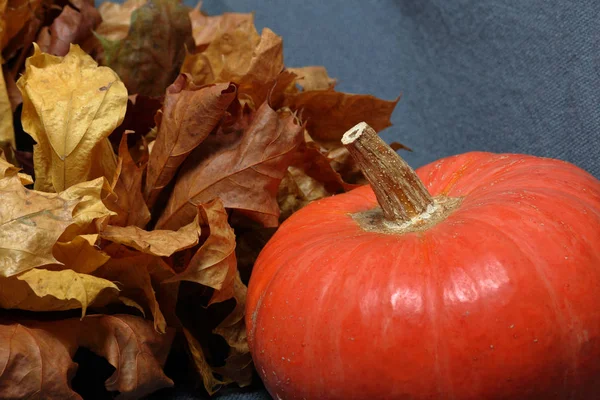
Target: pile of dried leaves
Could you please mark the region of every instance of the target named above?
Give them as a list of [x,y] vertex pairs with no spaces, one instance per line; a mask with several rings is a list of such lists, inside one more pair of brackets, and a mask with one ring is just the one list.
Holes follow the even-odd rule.
[[115,367],[105,384],[107,390],[120,393],[120,398],[137,398],[174,383],[162,370],[172,346],[181,342],[209,394],[228,383],[249,384],[252,370],[244,329],[245,286],[255,257],[280,223],[307,202],[351,189],[362,179],[339,142],[344,131],[363,119],[376,129],[386,128],[396,102],[334,91],[335,82],[322,67],[285,68],[281,38],[267,28],[258,34],[251,14],[206,15],[175,0],[130,0],[122,5],[104,2],[97,10],[90,0],[0,0],[0,45],[2,60],[0,99],[0,398],[80,399],[70,385],[78,367],[72,360],[79,348],[88,349]]

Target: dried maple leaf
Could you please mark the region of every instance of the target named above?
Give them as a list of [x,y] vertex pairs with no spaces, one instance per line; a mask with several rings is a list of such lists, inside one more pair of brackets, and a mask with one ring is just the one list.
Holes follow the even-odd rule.
[[325,68],[321,66],[305,66],[307,67],[293,68],[287,68],[288,71],[293,73],[297,76],[296,83],[299,86],[305,91],[324,90],[332,90],[335,86],[336,80],[330,77],[329,76]]
[[192,222],[176,231],[168,230],[160,230],[146,231],[135,226],[120,227],[114,226],[108,226],[100,233],[101,237],[115,243],[126,245],[146,254],[168,257],[178,251],[184,250],[193,247],[198,243],[200,232],[200,227],[198,217]]
[[0,276],[7,277],[18,274],[36,267],[59,262],[52,256],[52,249],[58,238],[62,235],[66,228],[74,222],[72,214],[80,199],[66,199],[56,194],[51,194],[25,189],[17,176],[0,179],[0,196],[2,200],[2,207],[0,207]]
[[0,115],[3,118],[0,118],[0,150],[7,149],[16,148],[14,133],[11,102],[9,97],[3,73],[3,69],[0,65]]
[[162,106],[163,101],[162,97],[151,97],[134,94],[129,96],[128,100],[127,109],[123,123],[113,131],[109,137],[115,151],[119,153],[119,148],[122,138],[126,131],[130,131],[128,141],[129,150],[135,161],[139,164],[144,161],[135,156],[136,152],[135,142],[139,142],[142,138],[147,141],[149,140],[148,133],[156,126],[155,115]]
[[87,307],[93,304],[96,300],[100,300],[96,305],[101,302],[105,302],[112,297],[116,297],[119,289],[114,283],[108,280],[85,274],[81,274],[71,270],[54,271],[34,268],[14,277],[6,278],[0,278],[0,307],[8,309],[18,308],[23,310],[40,311],[58,311],[82,308],[82,317],[86,315]]
[[220,121],[229,106],[236,96],[236,87],[227,83],[200,87],[194,85],[188,75],[183,74],[167,89],[164,106],[159,116],[158,134],[153,146],[148,165],[145,190],[145,197],[151,208],[159,193],[172,179],[180,166],[186,158],[210,133]]
[[64,265],[64,269],[70,269],[79,273],[91,273],[104,264],[110,259],[110,256],[100,250],[96,244],[98,240],[98,234],[89,234],[87,235],[80,235],[76,236],[71,240],[67,242],[57,242],[53,248],[53,254],[58,261]]
[[[221,82],[234,82],[239,85],[239,96],[242,100],[250,102],[254,106],[262,104],[266,99],[269,92],[283,69],[283,43],[281,38],[267,28],[263,29],[262,33],[259,37],[253,23],[253,18],[241,18],[230,25],[212,40],[206,49],[201,52],[193,54],[187,54],[182,66],[182,72],[191,74],[196,84],[207,84]],[[292,81],[291,78],[285,85]]]
[[80,396],[71,390],[70,381],[75,373],[77,366],[72,359],[78,347],[85,347],[107,360],[116,369],[114,373],[105,383],[107,390],[120,392],[116,399],[131,399],[140,398],[160,388],[171,386],[173,383],[162,371],[173,337],[173,330],[163,334],[157,333],[149,322],[139,318],[127,315],[97,315],[85,317],[82,321],[75,319],[44,322],[22,321],[0,321],[0,398],[22,398],[51,400],[74,399],[81,400]]
[[101,176],[112,177],[116,166],[116,160],[107,137],[113,129],[120,124],[124,117],[127,100],[127,93],[123,84],[111,69],[104,67],[98,67],[95,61],[76,45],[72,45],[68,54],[63,58],[42,53],[35,44],[34,55],[27,59],[25,74],[16,82],[23,96],[23,109],[22,120],[24,130],[31,135],[37,143],[34,148],[34,157],[36,178],[35,189],[46,191],[61,191],[77,183]]
[[49,27],[43,27],[38,36],[37,42],[43,52],[58,56],[64,56],[69,52],[70,44],[75,44],[82,45],[93,37],[92,31],[101,21],[100,13],[94,8],[93,4],[83,0],[77,1],[73,0],[74,5],[78,6],[78,10],[66,4],[59,16],[55,19]]
[[161,96],[168,85],[174,81],[178,73],[185,54],[185,48],[193,46],[193,39],[191,35],[191,26],[188,9],[177,0],[150,0],[145,4],[134,10],[131,16],[131,24],[127,37],[121,40],[115,41],[98,36],[104,49],[104,63],[114,69],[125,83],[130,92],[150,96]]
[[126,38],[130,28],[132,15],[133,12],[145,4],[146,4],[147,0],[128,0],[122,3],[103,2],[98,8],[102,21],[95,32],[106,39],[111,40],[120,40]]
[[225,207],[237,209],[266,226],[277,226],[280,211],[276,201],[277,189],[302,139],[303,127],[298,124],[294,115],[286,111],[276,112],[266,102],[257,111],[251,123],[238,143],[233,147],[211,154],[199,163],[192,155],[183,166],[178,176],[173,192],[156,227],[167,229],[189,223],[196,214],[196,205],[204,203],[218,197],[222,200]]
[[114,179],[112,188],[117,196],[116,203],[118,207],[117,215],[111,217],[109,223],[116,226],[131,226],[143,227],[149,222],[151,217],[150,212],[144,200],[142,192],[142,183],[144,168],[138,167],[131,156],[128,147],[128,134],[123,134],[119,148],[119,156],[117,164],[116,175]]
[[207,361],[200,343],[189,330],[184,328],[183,331],[188,347],[190,357],[198,374],[202,377],[203,384],[206,390],[211,396],[219,390],[225,383],[214,376],[213,369]]
[[38,7],[42,4],[42,0],[4,0],[0,2],[0,19],[3,23],[0,28],[3,28],[0,35],[0,50],[3,50],[6,46],[27,24],[31,19],[35,18],[35,13]]
[[306,127],[312,138],[317,142],[328,147],[340,147],[340,140],[344,133],[358,122],[365,121],[375,129],[379,131],[391,125],[390,117],[399,99],[392,101],[385,101],[369,95],[348,94],[329,90],[317,90],[313,91],[306,91],[291,95],[286,98],[284,105],[293,110],[302,110],[302,117],[306,122]]
[[189,13],[192,26],[192,33],[197,50],[202,50],[224,33],[233,31],[241,25],[253,24],[254,17],[254,13],[225,13],[221,15],[212,16],[208,16],[202,13],[198,6]]

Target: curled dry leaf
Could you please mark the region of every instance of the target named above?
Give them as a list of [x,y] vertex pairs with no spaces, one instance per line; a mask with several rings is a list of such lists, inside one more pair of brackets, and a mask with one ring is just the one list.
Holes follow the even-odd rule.
[[35,18],[38,7],[43,4],[42,0],[4,0],[0,2],[0,20],[2,20],[2,29],[0,37],[0,50],[3,50],[11,40],[17,36],[27,25],[30,21]]
[[117,297],[119,288],[111,281],[86,274],[81,274],[71,270],[55,271],[33,268],[15,277],[5,278],[0,278],[0,307],[8,309],[18,308],[23,310],[38,311],[60,311],[82,308],[82,319],[86,314],[88,306],[93,305],[100,306]]
[[0,321],[0,365],[0,398],[21,398],[57,400],[68,399],[82,400],[70,387],[70,382],[78,366],[72,360],[77,348],[85,347],[104,358],[117,369],[105,383],[107,390],[120,392],[118,399],[133,399],[140,398],[160,388],[171,386],[173,382],[161,372],[173,338],[173,332],[169,331],[165,334],[159,334],[153,329],[152,324],[139,318],[127,315],[98,315],[85,317],[82,321],[72,319],[44,322],[22,321]]
[[203,50],[211,43],[224,33],[235,31],[241,25],[248,26],[248,24],[253,24],[254,15],[251,13],[225,13],[221,15],[213,16],[208,16],[204,14],[197,7],[189,13],[192,27],[192,33],[197,50]]
[[142,254],[134,252],[128,252],[126,257],[118,258],[112,258],[96,272],[96,275],[105,279],[110,280],[117,281],[122,288],[122,297],[133,301],[142,308],[144,315],[146,310],[150,310],[154,320],[154,327],[158,332],[165,333],[167,328],[167,324],[164,317],[153,286],[151,272],[156,268],[153,264],[159,262],[155,257],[146,254]]
[[52,254],[52,249],[55,243],[69,225],[74,224],[73,211],[81,199],[68,199],[56,194],[50,194],[27,189],[22,185],[17,175],[0,180],[0,198],[2,198],[2,207],[0,207],[0,276],[7,277],[15,275],[36,267],[58,262]]
[[175,80],[185,56],[185,49],[193,47],[193,40],[191,36],[191,26],[188,9],[177,0],[150,0],[145,4],[134,10],[131,16],[131,24],[127,37],[121,40],[114,41],[98,36],[104,49],[104,63],[114,69],[121,78],[130,92],[150,96],[159,96],[163,94],[165,89]]
[[[76,45],[71,45],[69,53],[63,58],[42,53],[37,45],[33,45],[35,49],[33,56],[27,58],[25,74],[16,82],[23,96],[23,106],[22,121],[24,130],[31,135],[37,143],[34,148],[34,156],[36,180],[35,189],[46,191],[61,191],[77,183],[102,176],[113,177],[116,164],[116,158],[106,137],[122,122],[127,102],[127,93],[123,84],[111,69],[104,67],[98,67],[95,61]],[[63,84],[56,85],[57,80]]]
[[123,3],[103,2],[98,8],[102,21],[95,32],[106,39],[111,40],[120,40],[126,38],[130,29],[132,14],[133,12],[145,4],[148,0],[128,0]]
[[143,227],[151,220],[151,214],[144,200],[142,190],[142,182],[144,171],[144,167],[138,167],[131,156],[128,147],[128,134],[127,132],[122,136],[119,148],[119,155],[117,164],[116,175],[114,179],[112,188],[117,197],[116,203],[117,207],[117,214],[111,217],[109,223],[115,226],[132,226]]
[[167,229],[189,223],[196,215],[196,206],[218,197],[222,200],[225,207],[236,209],[266,226],[277,226],[280,211],[276,201],[277,189],[302,139],[303,127],[298,124],[294,115],[286,111],[276,112],[265,102],[257,111],[250,125],[243,134],[241,140],[233,147],[211,154],[199,162],[192,155],[183,166],[179,174],[172,194],[162,215],[157,224],[158,228]]
[[87,274],[91,273],[107,262],[111,258],[96,245],[99,234],[77,235],[71,240],[67,242],[58,242],[54,245],[53,254],[58,261],[63,264],[63,269],[69,269],[79,273]]
[[145,190],[145,197],[151,208],[159,193],[172,179],[180,166],[187,157],[210,133],[217,125],[236,96],[236,86],[227,83],[200,87],[193,84],[189,75],[182,74],[167,90],[164,105],[159,116],[158,134],[149,160]]
[[100,23],[101,19],[99,12],[89,3],[85,0],[81,0],[76,2],[79,7],[79,11],[68,5],[64,7],[61,13],[52,23],[49,27],[45,27],[40,31],[37,42],[40,47],[41,51],[57,56],[64,56],[69,52],[70,44],[77,44],[82,45],[92,37],[93,37],[92,30]]
[[[3,69],[0,64],[0,116],[3,116],[0,119],[0,152],[3,149],[12,149],[16,148],[14,133],[12,114],[12,107],[3,73]],[[0,56],[0,62],[1,60],[1,54]],[[1,26],[0,31],[1,33]]]
[[213,369],[207,361],[200,343],[189,330],[183,328],[183,332],[186,340],[190,357],[197,372],[203,380],[203,384],[206,390],[211,396],[219,390],[225,383],[214,376]]
[[146,231],[135,226],[120,227],[114,226],[107,226],[100,234],[102,238],[110,241],[128,246],[147,254],[166,257],[170,256],[176,252],[190,248],[194,246],[198,243],[200,232],[200,227],[198,217],[194,221],[176,231],[166,230],[160,230]]
[[331,195],[325,188],[322,183],[306,174],[302,169],[290,165],[279,187],[277,198],[279,206],[281,210],[280,221],[287,219],[293,213],[297,211],[311,202]]
[[0,147],[0,179],[7,177],[18,176],[22,184],[25,185],[33,184],[33,180],[32,177],[24,173],[18,172],[22,169],[16,167],[12,164],[8,162],[4,156],[2,149]]

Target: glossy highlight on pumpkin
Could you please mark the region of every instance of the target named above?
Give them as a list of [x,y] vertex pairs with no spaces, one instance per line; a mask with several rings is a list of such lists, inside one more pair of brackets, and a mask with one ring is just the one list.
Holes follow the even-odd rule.
[[443,220],[426,230],[399,234],[364,231],[351,215],[377,207],[376,197],[369,186],[312,203],[289,218],[266,246],[256,263],[249,285],[246,320],[250,347],[257,370],[274,399],[315,399],[498,400],[502,399],[589,400],[600,397],[600,182],[583,170],[562,161],[515,154],[469,153],[439,160],[416,171],[430,194],[462,198],[461,205]]

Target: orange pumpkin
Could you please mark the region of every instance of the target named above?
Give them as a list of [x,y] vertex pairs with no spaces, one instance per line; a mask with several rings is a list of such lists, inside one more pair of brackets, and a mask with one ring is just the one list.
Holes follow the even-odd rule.
[[347,193],[317,201],[294,214],[285,222],[264,249],[256,263],[249,285],[246,320],[251,351],[258,371],[272,397],[284,399],[380,399],[441,400],[552,399],[589,400],[600,398],[600,182],[579,168],[562,161],[512,154],[469,153],[437,161],[414,172],[363,122],[346,134],[344,142],[372,184]]

